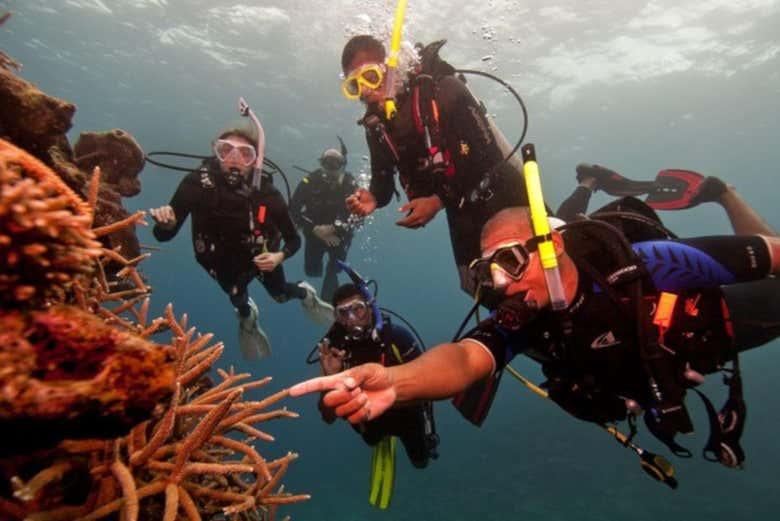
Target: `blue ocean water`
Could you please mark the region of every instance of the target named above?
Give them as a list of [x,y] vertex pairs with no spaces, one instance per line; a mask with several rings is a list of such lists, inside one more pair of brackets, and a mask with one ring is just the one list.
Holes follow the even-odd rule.
[[[554,207],[574,188],[574,165],[597,161],[635,178],[652,178],[659,169],[679,166],[730,181],[771,224],[780,225],[780,211],[776,203],[780,156],[780,1],[601,1],[514,1],[410,0],[404,37],[412,42],[448,38],[443,57],[463,68],[480,68],[510,81],[526,100],[530,117],[528,140],[536,144],[547,199]],[[133,134],[147,151],[168,150],[205,154],[216,131],[237,120],[237,97],[244,95],[264,122],[270,157],[286,170],[294,188],[301,176],[291,165],[314,169],[318,155],[342,136],[350,151],[350,168],[359,174],[367,169],[362,131],[355,123],[362,109],[339,95],[340,48],[351,35],[368,30],[387,35],[395,5],[391,1],[86,0],[0,0],[0,12],[11,11],[12,17],[0,30],[0,49],[25,64],[20,74],[46,92],[77,104],[71,141],[81,132],[122,128]],[[480,430],[466,423],[446,401],[436,405],[441,457],[424,471],[413,469],[401,454],[393,502],[389,511],[372,510],[367,501],[370,452],[345,423],[322,424],[312,396],[285,402],[302,417],[267,425],[277,442],[257,446],[269,458],[291,451],[301,454],[284,479],[288,492],[313,494],[310,501],[282,509],[296,520],[543,519],[721,520],[770,519],[777,515],[778,409],[780,346],[775,342],[742,357],[749,417],[743,443],[748,456],[745,471],[733,471],[702,461],[673,459],[681,485],[674,492],[644,476],[636,457],[596,427],[573,419],[505,377],[489,418]],[[143,265],[154,288],[153,304],[158,312],[170,301],[202,331],[212,331],[228,345],[220,365],[274,378],[268,394],[319,372],[303,360],[323,331],[306,321],[297,303],[275,304],[258,284],[251,288],[275,353],[271,359],[248,366],[235,346],[236,322],[227,298],[193,260],[187,229]],[[357,235],[349,258],[360,272],[379,281],[381,303],[409,317],[429,345],[450,339],[471,304],[458,288],[444,217],[415,232],[396,227],[395,201]],[[706,205],[684,213],[664,213],[665,222],[682,236],[729,233],[728,223],[718,206]],[[149,165],[142,174],[143,192],[124,202],[130,211],[165,205],[182,175]],[[470,84],[512,141],[521,128],[520,112],[508,95],[479,78]],[[696,453],[707,441],[706,419],[698,401],[688,400],[699,431],[684,442]],[[284,263],[290,280],[303,278],[302,253]],[[669,454],[644,431],[637,442],[653,451]],[[536,381],[539,370],[526,359],[513,365]],[[715,397],[724,392],[715,376],[704,385]],[[149,228],[138,228],[141,243],[156,245]],[[609,201],[598,193],[591,207]]]

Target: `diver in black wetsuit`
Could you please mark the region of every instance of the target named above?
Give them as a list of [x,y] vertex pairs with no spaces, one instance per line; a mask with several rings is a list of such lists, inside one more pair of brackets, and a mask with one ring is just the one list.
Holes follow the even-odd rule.
[[[336,322],[318,345],[322,374],[329,375],[360,364],[371,362],[394,366],[414,360],[422,353],[421,348],[407,329],[390,321],[389,317],[383,316],[382,332],[374,336],[372,326],[374,322],[372,307],[353,283],[346,283],[336,290],[332,301],[335,311]],[[430,458],[438,457],[435,449],[438,443],[438,437],[435,432],[432,403],[422,402],[417,404],[396,408],[379,418],[354,427],[367,444],[375,447],[385,436],[397,436],[401,439],[411,463],[417,468],[427,467]],[[337,418],[335,412],[320,402],[319,406],[323,420],[330,424]]]
[[290,212],[295,222],[303,231],[305,239],[305,274],[310,277],[317,277],[323,275],[323,257],[327,252],[328,258],[320,294],[324,300],[330,301],[338,284],[337,274],[339,269],[336,260],[346,261],[354,230],[344,200],[356,190],[357,184],[352,174],[344,170],[346,159],[343,153],[335,149],[326,149],[320,158],[320,168],[303,178],[296,188],[290,203]]
[[[652,240],[630,245],[610,228],[592,222],[575,223],[562,233],[553,230],[551,238],[557,258],[565,308],[553,311],[537,245],[544,239],[534,236],[527,208],[504,209],[488,221],[481,235],[482,256],[470,265],[476,281],[501,294],[504,299],[492,315],[458,341],[433,347],[408,364],[388,368],[371,363],[293,386],[290,395],[328,391],[322,402],[353,423],[374,419],[395,403],[457,396],[456,405],[475,404],[467,417],[478,424],[485,416],[503,368],[518,354],[525,354],[543,365],[549,397],[573,415],[602,425],[643,414],[648,428],[677,454],[691,454],[673,441],[675,433],[693,431],[683,401],[687,389],[700,385],[706,374],[723,370],[731,391],[721,413],[709,412],[712,442],[706,448],[725,466],[740,467],[745,456],[738,444],[745,415],[736,353],[765,344],[780,335],[780,249],[780,237],[764,235],[721,236],[679,240]],[[463,397],[466,390],[478,390],[475,401]]]
[[[371,181],[369,190],[359,189],[347,201],[350,211],[362,217],[389,203],[394,192],[394,175],[396,170],[409,201],[400,210],[409,214],[395,223],[412,229],[424,226],[443,208],[446,213],[454,257],[463,290],[472,295],[474,290],[467,275],[468,262],[479,255],[479,234],[484,223],[499,210],[508,206],[526,203],[527,199],[521,176],[510,162],[505,162],[499,143],[499,134],[487,119],[484,108],[472,95],[464,83],[452,73],[424,70],[427,63],[442,63],[435,52],[421,52],[433,59],[420,61],[423,66],[405,81],[396,96],[397,114],[388,120],[381,107],[389,87],[386,82],[385,50],[381,42],[367,35],[353,37],[345,46],[342,55],[342,69],[346,78],[343,89],[346,96],[365,102],[367,110],[361,121],[366,129],[366,138],[371,158]],[[420,101],[430,95],[433,102]]]
[[158,241],[168,241],[177,234],[188,215],[192,215],[192,240],[196,260],[219,284],[235,307],[240,320],[239,339],[245,358],[252,359],[270,354],[269,341],[257,322],[258,310],[247,291],[249,283],[256,277],[275,301],[284,302],[292,298],[300,299],[305,312],[316,322],[325,325],[332,323],[332,307],[318,298],[314,289],[304,281],[295,284],[287,282],[282,263],[299,249],[300,241],[284,200],[268,176],[264,176],[259,190],[251,186],[249,180],[257,156],[256,139],[251,132],[243,129],[229,129],[220,134],[214,144],[215,157],[206,160],[201,168],[188,174],[181,182],[169,204],[149,211],[156,222],[153,232]]

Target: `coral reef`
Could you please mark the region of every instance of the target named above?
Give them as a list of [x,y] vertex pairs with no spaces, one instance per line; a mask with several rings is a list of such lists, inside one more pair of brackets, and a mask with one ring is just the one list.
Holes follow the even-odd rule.
[[[149,320],[150,291],[136,268],[148,255],[128,259],[116,250],[103,247],[95,240],[141,221],[142,212],[112,224],[90,229],[99,192],[101,168],[94,168],[85,202],[45,165],[11,144],[0,141],[0,298],[4,304],[0,316],[0,396],[1,422],[22,420],[13,427],[15,439],[36,438],[42,428],[36,421],[50,421],[48,405],[59,413],[81,411],[83,417],[58,417],[67,433],[98,436],[106,433],[84,430],[83,414],[125,425],[142,416],[146,418],[120,437],[68,439],[52,444],[35,443],[33,450],[16,443],[0,457],[0,519],[56,520],[97,519],[150,520],[199,519],[217,516],[246,520],[273,520],[278,505],[305,500],[309,496],[287,494],[280,483],[295,453],[268,461],[254,448],[255,441],[273,441],[273,437],[258,428],[259,423],[298,416],[285,408],[268,410],[287,395],[286,389],[259,401],[243,401],[244,392],[267,385],[271,378],[248,382],[249,375],[219,370],[220,382],[214,386],[206,376],[225,348],[221,343],[210,344],[212,336],[187,327],[186,314],[177,319],[169,303],[164,316]],[[117,275],[133,282],[130,288],[117,289],[102,269],[108,261],[120,266]],[[99,387],[86,392],[83,380]]]
[[21,302],[41,303],[51,298],[63,299],[67,287],[77,274],[90,273],[94,268],[94,261],[101,253],[101,246],[92,230],[92,212],[89,206],[55,174],[41,162],[10,143],[0,140],[0,182],[2,189],[0,200],[0,303],[4,307]]
[[[0,52],[0,105],[3,109],[0,113],[0,138],[7,140],[27,151],[50,167],[77,193],[84,195],[91,181],[91,173],[97,165],[104,171],[99,189],[100,193],[94,219],[95,223],[100,226],[128,218],[129,214],[122,204],[122,198],[136,195],[140,190],[139,174],[143,168],[144,156],[143,150],[132,136],[125,131],[117,129],[105,132],[87,132],[81,134],[73,151],[65,133],[71,128],[76,107],[72,104],[41,92],[35,85],[19,77],[8,69],[21,67],[19,63]],[[140,254],[140,246],[132,229],[125,227],[103,237],[102,242],[111,249],[119,247],[122,254],[133,258]],[[7,19],[6,15],[0,18],[0,25]]]

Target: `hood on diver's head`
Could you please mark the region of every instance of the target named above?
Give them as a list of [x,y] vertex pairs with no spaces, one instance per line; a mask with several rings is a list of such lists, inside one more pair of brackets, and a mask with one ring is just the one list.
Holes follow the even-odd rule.
[[321,167],[327,171],[339,171],[345,164],[345,159],[341,152],[335,149],[331,148],[323,152],[319,160]]

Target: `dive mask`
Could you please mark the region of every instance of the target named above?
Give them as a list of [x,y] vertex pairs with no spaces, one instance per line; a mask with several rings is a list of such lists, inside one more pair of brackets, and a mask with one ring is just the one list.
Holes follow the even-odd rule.
[[368,304],[362,300],[354,300],[345,304],[335,307],[336,318],[341,324],[348,328],[354,325],[363,323],[368,316],[370,309]]
[[328,171],[335,171],[339,170],[344,166],[345,162],[343,155],[338,151],[334,149],[327,149],[322,155],[320,159],[320,163],[323,168]]
[[364,88],[377,89],[381,84],[384,77],[384,72],[383,65],[376,63],[367,64],[349,73],[346,78],[342,83],[342,92],[347,99],[358,99],[360,98]]
[[218,139],[214,144],[214,152],[216,156],[221,162],[225,162],[234,154],[238,154],[237,156],[240,163],[244,166],[250,166],[257,160],[257,154],[255,148],[251,145],[244,143],[238,144],[222,139]]
[[[497,249],[491,255],[473,260],[469,266],[469,274],[477,285],[481,286],[496,287],[495,279],[500,282],[499,286],[504,287],[512,281],[517,281],[522,278],[528,266],[530,259],[530,255],[538,249],[539,238],[533,237],[524,243],[518,242],[508,244]],[[492,276],[497,271],[497,277]]]

